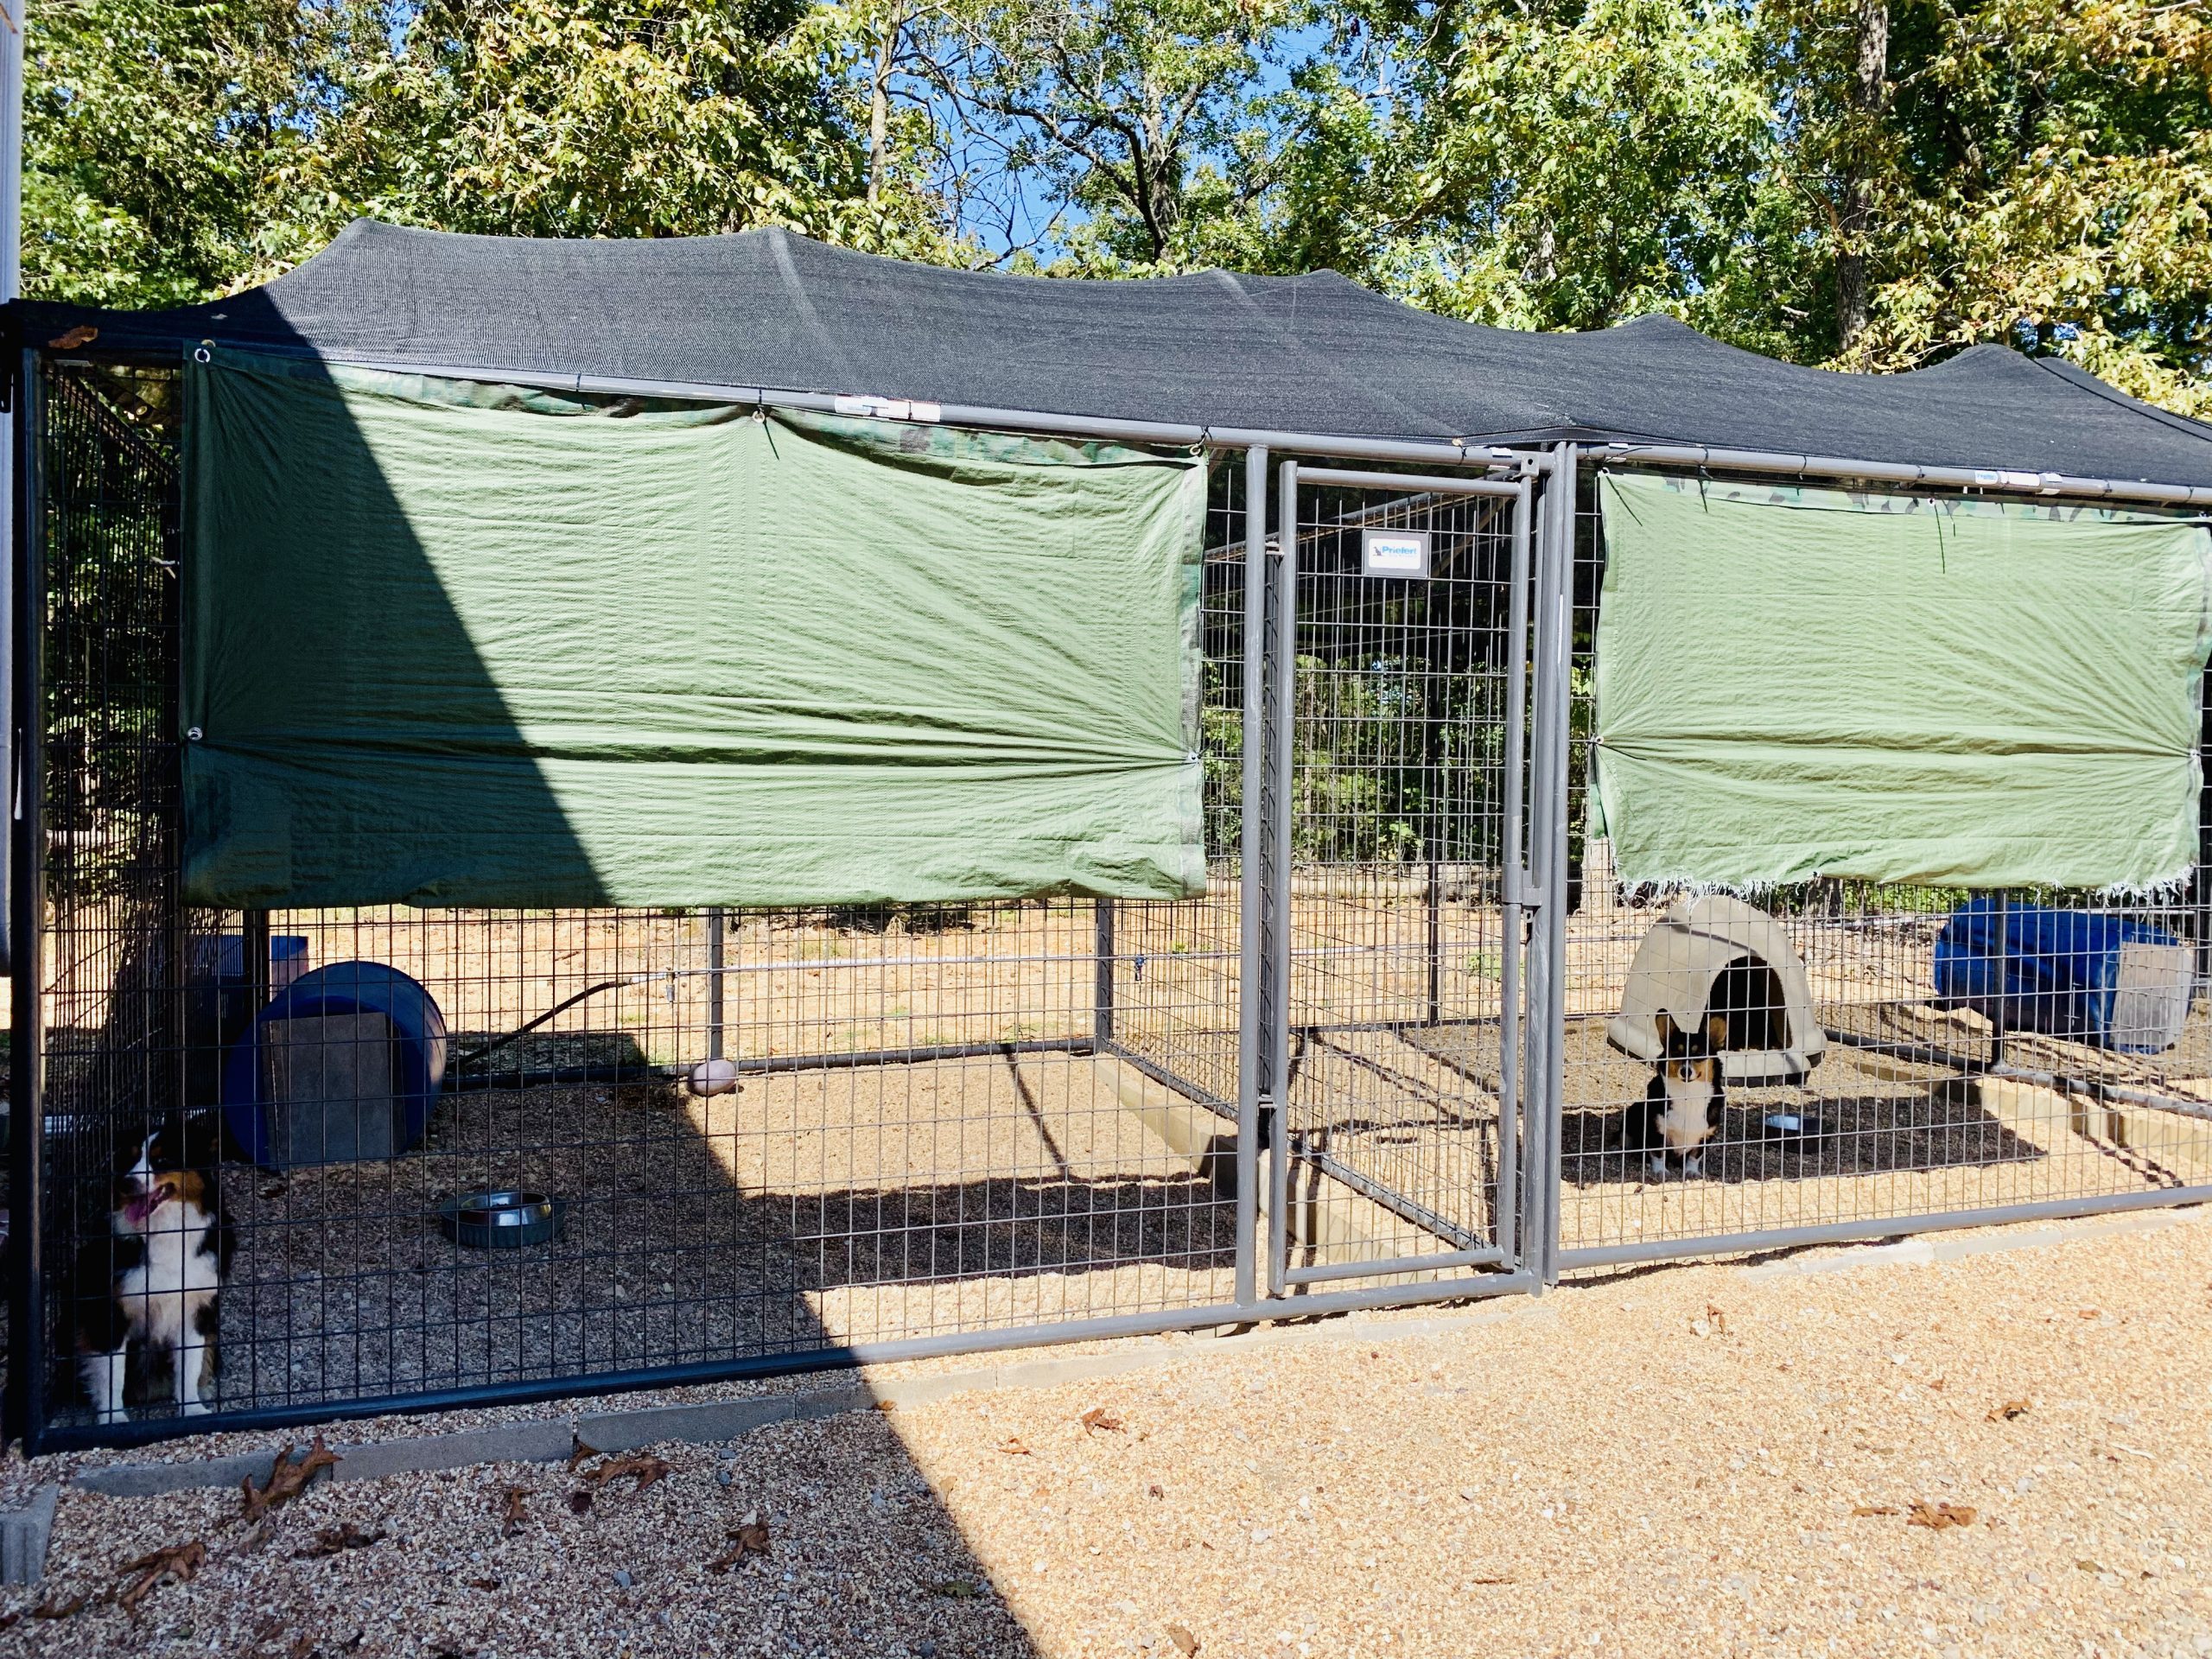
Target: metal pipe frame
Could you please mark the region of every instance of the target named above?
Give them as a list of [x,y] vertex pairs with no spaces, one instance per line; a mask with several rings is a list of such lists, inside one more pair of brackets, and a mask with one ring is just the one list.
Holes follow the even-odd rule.
[[1241,779],[1239,875],[1240,951],[1236,1228],[1235,1300],[1243,1306],[1256,1300],[1255,1265],[1258,1242],[1258,1143],[1266,1079],[1262,1049],[1263,993],[1262,926],[1268,829],[1262,803],[1265,771],[1262,739],[1266,716],[1265,642],[1268,583],[1267,531],[1270,456],[1264,445],[1246,451],[1243,478],[1244,530]]
[[241,912],[241,969],[245,978],[249,1007],[258,1011],[270,1001],[272,973],[270,912],[265,909],[251,909]]
[[[537,387],[588,395],[649,397],[831,412],[846,412],[893,418],[899,405],[925,410],[930,423],[1173,446],[1196,446],[1414,463],[1431,461],[1453,466],[1514,461],[1529,451],[1575,447],[1532,433],[1498,438],[1393,439],[1100,417],[912,399],[864,397],[761,386],[503,370],[484,366],[403,364],[373,358],[332,356],[325,359],[388,372]],[[2212,505],[2212,488],[1992,468],[1946,467],[1698,446],[1592,439],[1586,441],[1591,454],[1640,464],[1907,484],[2034,495],[2060,495],[2166,505]]]
[[716,906],[708,910],[706,919],[706,940],[708,960],[708,1058],[713,1060],[725,1058],[726,1008],[725,1004],[726,932],[724,908]]
[[[795,1351],[791,1353],[610,1373],[588,1372],[503,1385],[212,1414],[190,1420],[190,1433],[274,1430],[383,1415],[409,1415],[726,1380],[772,1376],[1123,1338],[1163,1334],[1480,1299],[1531,1291],[1536,1287],[1527,1274],[1497,1274],[1414,1285],[1383,1286],[1243,1306],[1230,1304]],[[177,1419],[150,1419],[110,1426],[71,1425],[49,1427],[25,1449],[32,1453],[148,1444],[175,1435]]]
[[963,1044],[950,1044],[838,1053],[755,1057],[734,1062],[741,1074],[752,1075],[817,1070],[860,1069],[880,1065],[916,1063],[1023,1053],[1091,1053],[1095,1046],[1090,1039],[1077,1037]]
[[[1276,452],[1375,461],[1456,466],[1511,462],[1521,452],[1511,445],[1471,439],[1397,439],[1103,417],[914,399],[862,397],[753,385],[499,370],[483,366],[404,364],[373,358],[331,355],[321,359],[383,372],[531,387],[582,395],[655,397],[812,411],[1172,447],[1205,447],[1231,450],[1269,449]],[[282,348],[247,346],[238,349],[285,355]]]
[[1901,485],[2037,496],[2058,496],[2165,505],[2212,506],[2212,488],[2003,469],[1936,467],[1687,445],[1615,442],[1590,445],[1590,458],[1655,467],[1710,469],[1753,474]]
[[1495,1246],[1484,1246],[1422,1257],[1396,1257],[1385,1260],[1337,1262],[1291,1269],[1291,1283],[1300,1289],[1317,1284],[1338,1283],[1352,1279],[1388,1277],[1422,1271],[1437,1271],[1503,1263],[1504,1254]]
[[1270,1212],[1274,1218],[1268,1244],[1268,1294],[1278,1298],[1287,1289],[1288,1117],[1291,1087],[1290,1036],[1293,821],[1300,466],[1295,459],[1280,462],[1277,499],[1274,632],[1269,643],[1270,690],[1274,724],[1268,760],[1274,791],[1269,816],[1268,1025],[1262,1039],[1267,1052],[1271,1100]]
[[1525,466],[1516,483],[1509,571],[1507,696],[1503,814],[1500,849],[1500,1024],[1498,1091],[1500,1113],[1497,1214],[1497,1241],[1510,1260],[1517,1260],[1519,1241],[1524,1235],[1519,1211],[1523,1119],[1522,1019],[1523,895],[1529,883],[1524,856],[1524,783],[1528,709],[1529,589],[1535,482],[1533,467]]
[[[733,1062],[740,1076],[770,1075],[797,1071],[846,1070],[1029,1053],[1065,1053],[1085,1057],[1099,1047],[1090,1037],[1072,1037],[927,1046],[797,1055],[753,1057]],[[595,1063],[495,1073],[461,1074],[449,1077],[446,1085],[457,1092],[474,1092],[580,1084],[642,1082],[651,1077],[676,1082],[690,1076],[690,1067]],[[1165,1073],[1160,1079],[1187,1092],[1191,1086]]]
[[1936,1046],[1861,1037],[1845,1032],[1828,1030],[1826,1033],[1831,1042],[1881,1056],[1953,1071],[1966,1078],[1988,1077],[2045,1088],[2064,1095],[2078,1095],[2095,1102],[2134,1105],[2212,1122],[2212,1104],[2139,1086],[2020,1066],[2000,1059],[1985,1062]]
[[43,969],[41,815],[44,776],[41,642],[43,553],[36,503],[42,499],[38,446],[44,394],[35,352],[21,354],[14,428],[9,437],[15,461],[10,512],[15,553],[10,569],[12,668],[9,720],[14,735],[10,833],[12,851],[6,903],[11,915],[12,1074],[10,1146],[12,1202],[16,1215],[8,1247],[11,1355],[6,1382],[4,1434],[35,1449],[47,1426],[48,1352],[45,1292],[45,1128],[43,1010],[41,986]]
[[1302,1020],[1291,1029],[1301,1038],[1347,1038],[1357,1031],[1425,1031],[1432,1027],[1469,1027],[1472,1024],[1487,1024],[1480,1020],[1433,1020],[1421,1018],[1418,1020],[1329,1020],[1322,1024],[1305,1024]]
[[[1287,1188],[1289,1163],[1294,1160],[1456,1247],[1442,1255],[1392,1257],[1362,1262],[1283,1268],[1281,1283],[1294,1287],[1344,1278],[1428,1270],[1453,1266],[1499,1264],[1512,1261],[1516,1234],[1518,1139],[1515,1122],[1519,1079],[1519,926],[1526,873],[1518,868],[1522,804],[1521,779],[1528,665],[1526,640],[1534,471],[1525,468],[1520,480],[1502,486],[1492,480],[1418,480],[1434,493],[1510,497],[1515,503],[1508,626],[1509,696],[1506,746],[1506,821],[1501,964],[1500,1141],[1496,1243],[1486,1243],[1436,1211],[1393,1192],[1297,1137],[1288,1154],[1278,1160],[1280,1187]],[[1308,1037],[1325,1031],[1393,1031],[1437,1024],[1435,878],[1428,882],[1430,973],[1428,1020],[1352,1022],[1298,1028]],[[1297,479],[1363,487],[1394,487],[1399,475],[1298,467]]]
[[1300,467],[1300,481],[1315,486],[1389,490],[1431,494],[1452,494],[1511,500],[1518,499],[1518,485],[1508,480],[1405,474],[1326,467]]
[[[11,302],[20,295],[21,216],[25,5],[18,0],[0,22],[0,302]],[[20,400],[0,397],[0,500],[10,504],[0,511],[0,529],[11,555],[25,546],[16,509]],[[15,581],[0,581],[0,696],[11,696],[16,683]],[[0,974],[10,971],[16,924],[10,906],[14,864],[12,837],[0,834]],[[18,721],[0,715],[0,779],[15,779]],[[27,385],[27,377],[15,382],[19,391]]]
[[1112,1040],[1115,1035],[1116,988],[1116,901],[1103,898],[1094,901],[1094,983],[1093,1039],[1103,1042]]
[[1441,995],[1441,907],[1438,861],[1433,843],[1427,858],[1424,899],[1426,948],[1425,980],[1425,1018],[1422,1025],[1433,1027],[1440,1023]]
[[1822,1245],[1907,1236],[1924,1233],[2212,1202],[2212,1185],[2029,1202],[2017,1205],[1810,1225],[1793,1226],[1611,1246],[1580,1247],[1560,1252],[1556,1262],[1560,1272],[1714,1255],[1771,1252]]
[[1996,945],[1994,1012],[1991,1018],[1990,1060],[1993,1066],[2002,1065],[2004,1059],[2008,992],[2009,954],[2009,894],[2000,888],[1994,896],[1996,918]]
[[[1284,1104],[1276,1103],[1269,1202],[1278,1226],[1269,1246],[1268,1295],[1332,1280],[1504,1262],[1511,1260],[1516,1233],[1517,1140],[1511,1096],[1519,1071],[1510,1057],[1503,1069],[1497,1243],[1484,1242],[1441,1215],[1385,1187],[1288,1133]],[[1268,937],[1275,1009],[1258,1047],[1274,1077],[1288,1078],[1288,974],[1297,953],[1290,948],[1290,794],[1296,636],[1299,492],[1302,484],[1490,498],[1515,503],[1508,632],[1514,709],[1508,721],[1509,844],[1518,851],[1521,800],[1519,772],[1527,665],[1525,638],[1534,469],[1524,464],[1517,480],[1424,477],[1312,466],[1292,461],[1281,463],[1276,628],[1271,667],[1279,720],[1273,752],[1264,757],[1275,766],[1274,861],[1268,867],[1274,928]],[[1447,1255],[1396,1257],[1352,1264],[1294,1268],[1287,1261],[1291,1168],[1295,1161],[1457,1247]],[[1509,919],[1500,997],[1510,1006],[1506,1045],[1517,1039],[1519,981],[1516,953],[1522,878],[1508,877]],[[1430,967],[1427,1024],[1438,1023],[1436,876],[1433,868],[1427,884]],[[1248,741],[1245,804],[1249,834],[1262,791],[1253,774],[1255,746]],[[1401,1030],[1421,1022],[1396,1020],[1332,1026],[1330,1029]],[[1258,881],[1244,882],[1247,903]]]
[[1560,445],[1546,460],[1535,557],[1533,639],[1535,693],[1531,734],[1529,867],[1523,899],[1535,912],[1529,939],[1527,1077],[1526,1236],[1523,1256],[1541,1284],[1555,1283],[1558,1271],[1560,1138],[1564,1087],[1565,942],[1569,699],[1572,639],[1573,556],[1580,467],[1574,445]]
[[[1881,463],[1699,446],[1560,442],[1548,447],[1355,437],[1085,417],[966,405],[906,405],[905,417],[982,429],[1245,452],[1245,569],[1239,1058],[1236,1103],[1223,1102],[1113,1039],[1111,907],[1098,916],[1099,1030],[1090,1037],[765,1058],[737,1063],[741,1072],[803,1071],[1024,1052],[1113,1053],[1236,1124],[1236,1282],[1231,1302],[1063,1323],[1041,1323],[613,1373],[583,1373],[496,1386],[212,1414],[191,1428],[253,1429],[1006,1350],[1539,1292],[1566,1271],[2212,1201],[2211,1185],[1597,1248],[1562,1249],[1558,1205],[1564,1061],[1565,905],[1577,487],[1582,461],[2173,506],[2212,506],[2212,489],[2066,475]],[[1289,1135],[1292,808],[1300,484],[1513,499],[1502,925],[1498,1242],[1491,1245],[1394,1192],[1389,1208],[1464,1249],[1435,1256],[1292,1268],[1287,1232],[1292,1161],[1374,1198],[1377,1185],[1323,1153],[1294,1151]],[[180,1432],[169,1418],[101,1426],[49,1424],[45,1287],[40,803],[42,785],[38,438],[41,352],[24,351],[11,444],[13,575],[7,592],[13,757],[7,912],[13,944],[16,1130],[10,1153],[19,1218],[10,1245],[10,1313],[16,1356],[7,1382],[6,1429],[35,1452],[145,1443]],[[766,388],[361,362],[364,366],[592,394],[650,397],[902,418],[881,402]],[[1999,1065],[1985,1072],[2175,1110],[2164,1096]],[[1382,1274],[1497,1265],[1514,1270],[1311,1294],[1317,1284]],[[1488,476],[1301,467],[1297,456],[1484,470]],[[1268,1173],[1276,1222],[1264,1240],[1259,1224],[1260,1143],[1273,1130]],[[709,994],[717,1003],[724,974],[719,911],[709,912]],[[1274,557],[1268,535],[1269,468],[1277,478]]]

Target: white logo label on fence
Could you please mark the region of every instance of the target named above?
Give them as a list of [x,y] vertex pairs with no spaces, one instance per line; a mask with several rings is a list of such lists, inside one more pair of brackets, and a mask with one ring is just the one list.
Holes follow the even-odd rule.
[[1370,576],[1426,578],[1429,574],[1430,534],[1425,531],[1368,530],[1363,532],[1363,573]]

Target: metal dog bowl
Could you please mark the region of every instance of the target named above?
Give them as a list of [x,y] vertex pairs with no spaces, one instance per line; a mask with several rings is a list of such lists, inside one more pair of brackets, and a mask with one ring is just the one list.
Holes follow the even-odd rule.
[[471,1193],[442,1204],[439,1211],[442,1228],[456,1244],[476,1249],[513,1249],[544,1243],[559,1236],[565,1215],[565,1202],[558,1198],[535,1192],[509,1189]]

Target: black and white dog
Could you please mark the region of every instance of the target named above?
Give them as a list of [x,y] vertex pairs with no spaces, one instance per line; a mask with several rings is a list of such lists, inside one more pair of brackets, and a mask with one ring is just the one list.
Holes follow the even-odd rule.
[[184,1124],[158,1128],[138,1145],[113,1181],[106,1234],[84,1241],[78,1255],[76,1349],[83,1386],[103,1424],[124,1420],[126,1364],[135,1352],[143,1374],[151,1376],[163,1356],[173,1364],[175,1400],[184,1415],[205,1414],[202,1394],[217,1370],[218,1299],[235,1249],[232,1228],[221,1206],[213,1172],[219,1139],[211,1120],[204,1115]]
[[1702,1029],[1677,1027],[1663,1009],[1655,1017],[1662,1052],[1643,1102],[1630,1110],[1624,1129],[1624,1146],[1628,1151],[1648,1154],[1651,1174],[1662,1179],[1670,1173],[1670,1159],[1686,1178],[1702,1174],[1702,1154],[1696,1149],[1719,1130],[1723,1119],[1724,1097],[1719,1053],[1727,1042],[1727,1020],[1719,1014],[1708,1014]]

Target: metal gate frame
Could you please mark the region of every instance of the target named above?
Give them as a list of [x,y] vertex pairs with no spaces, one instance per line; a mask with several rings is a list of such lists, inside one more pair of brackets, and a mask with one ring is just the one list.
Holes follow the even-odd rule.
[[[1271,588],[1267,601],[1273,629],[1267,643],[1264,753],[1255,756],[1247,741],[1248,779],[1256,759],[1263,771],[1259,791],[1247,791],[1248,814],[1265,797],[1256,855],[1245,867],[1266,871],[1264,909],[1247,940],[1263,939],[1246,1017],[1256,1026],[1245,1048],[1252,1116],[1264,1128],[1239,1145],[1269,1147],[1269,1212],[1289,1217],[1294,1163],[1343,1185],[1457,1248],[1445,1252],[1300,1266],[1287,1260],[1292,1243],[1287,1225],[1268,1241],[1268,1293],[1272,1299],[1294,1295],[1326,1282],[1459,1268],[1522,1267],[1518,1195],[1535,1192],[1536,1184],[1517,1166],[1538,1140],[1521,1130],[1523,916],[1535,892],[1523,858],[1529,605],[1536,469],[1522,461],[1516,478],[1389,473],[1291,460],[1280,462]],[[1500,841],[1499,1179],[1494,1243],[1471,1243],[1453,1224],[1302,1143],[1289,1121],[1285,1100],[1292,1071],[1288,986],[1291,974],[1292,722],[1279,713],[1294,706],[1297,658],[1299,499],[1304,485],[1485,499],[1510,504],[1503,831]],[[1495,1288],[1495,1274],[1484,1275],[1481,1288]]]
[[[1244,443],[1245,540],[1243,788],[1240,830],[1242,982],[1236,1114],[1236,1236],[1235,1312],[1240,1324],[1541,1291],[1544,1285],[1533,1250],[1544,1234],[1535,1222],[1545,1135],[1526,1088],[1532,1017],[1526,1010],[1529,981],[1514,943],[1541,898],[1519,850],[1525,827],[1529,612],[1545,481],[1544,467],[1529,451],[1239,434]],[[1262,1227],[1261,1192],[1274,1218],[1288,1216],[1291,1163],[1284,1096],[1291,1071],[1290,985],[1293,705],[1296,652],[1299,493],[1301,483],[1488,498],[1513,503],[1508,629],[1509,692],[1516,716],[1506,721],[1501,981],[1501,1135],[1518,1157],[1502,1164],[1497,1243],[1432,1255],[1299,1268],[1289,1262],[1287,1226]],[[1492,1269],[1332,1291],[1329,1283],[1455,1268]],[[1453,474],[1380,472],[1344,466],[1358,460],[1466,468]],[[1433,1224],[1389,1193],[1357,1189],[1419,1227]],[[1320,1167],[1319,1177],[1347,1185],[1351,1172]]]

